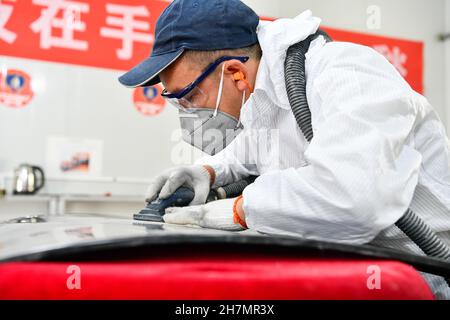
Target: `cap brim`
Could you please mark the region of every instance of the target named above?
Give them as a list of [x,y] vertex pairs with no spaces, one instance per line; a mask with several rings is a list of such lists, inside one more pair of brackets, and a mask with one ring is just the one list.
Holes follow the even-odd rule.
[[167,53],[162,55],[152,56],[146,59],[137,65],[126,73],[119,77],[119,82],[123,85],[127,87],[151,86],[160,82],[159,73],[165,69],[177,59],[183,53],[184,49],[179,50],[174,52]]

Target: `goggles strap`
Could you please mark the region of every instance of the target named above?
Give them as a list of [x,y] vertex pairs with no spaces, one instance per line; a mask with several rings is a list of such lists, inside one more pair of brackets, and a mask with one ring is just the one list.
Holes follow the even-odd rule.
[[241,124],[241,119],[242,109],[245,103],[245,90],[243,93],[241,107],[238,123],[237,122],[236,128],[239,128]]
[[217,114],[221,99],[223,88],[224,74],[225,64],[223,64],[222,67],[221,77],[219,85],[218,94],[216,102],[215,110],[213,116],[214,118]]

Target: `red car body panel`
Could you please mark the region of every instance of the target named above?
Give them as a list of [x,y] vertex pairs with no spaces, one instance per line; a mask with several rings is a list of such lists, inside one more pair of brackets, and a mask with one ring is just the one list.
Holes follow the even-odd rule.
[[[435,299],[428,286],[421,276],[413,267],[400,262],[379,260],[303,258],[291,257],[266,257],[261,255],[245,256],[234,255],[228,256],[217,256],[205,254],[188,257],[166,257],[127,261],[83,262],[13,262],[0,264],[0,299],[156,299],[160,300],[171,299],[238,299],[355,299],[359,300],[372,299]],[[79,289],[71,289],[67,284],[71,277],[68,267],[75,264],[80,270]],[[374,287],[370,278],[373,265],[381,273],[379,287]]]

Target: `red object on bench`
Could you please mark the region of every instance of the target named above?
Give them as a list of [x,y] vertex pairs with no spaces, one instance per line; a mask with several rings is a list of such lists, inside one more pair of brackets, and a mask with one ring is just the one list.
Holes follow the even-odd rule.
[[[326,259],[314,258],[251,256],[208,256],[206,254],[186,257],[167,257],[127,261],[97,262],[16,262],[0,264],[0,299],[195,299],[271,299],[275,300],[282,299],[435,299],[424,279],[413,267],[401,262],[353,259]],[[75,275],[70,265],[79,266],[81,289],[68,289],[67,282],[73,283]],[[376,271],[380,271],[380,287],[376,289],[376,282],[372,281]]]

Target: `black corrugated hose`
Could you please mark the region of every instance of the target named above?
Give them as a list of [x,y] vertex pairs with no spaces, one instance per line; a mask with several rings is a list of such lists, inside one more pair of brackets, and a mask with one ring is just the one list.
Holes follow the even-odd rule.
[[[323,31],[319,29],[315,34],[311,35],[305,40],[293,45],[288,49],[284,67],[285,69],[285,80],[289,102],[296,120],[301,130],[309,143],[313,138],[313,134],[311,116],[306,93],[306,80],[305,66],[306,54],[312,41],[321,35],[329,42],[333,40]],[[409,208],[402,217],[396,222],[396,226],[416,244],[426,255],[443,260],[450,261],[450,249],[423,220]],[[450,286],[450,279],[446,279],[447,284]]]
[[243,190],[250,184],[253,183],[256,178],[256,176],[250,176],[246,178],[237,182],[217,188],[216,190],[217,194],[218,192],[219,198],[232,198],[237,197],[242,194]]

